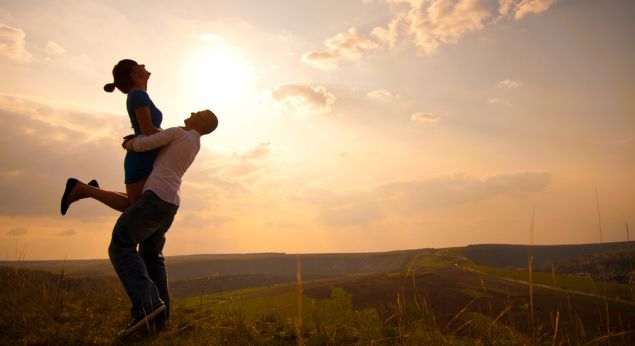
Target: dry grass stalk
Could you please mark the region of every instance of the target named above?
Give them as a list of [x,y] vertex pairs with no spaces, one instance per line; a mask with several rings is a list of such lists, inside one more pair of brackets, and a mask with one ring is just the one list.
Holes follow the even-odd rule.
[[557,337],[558,333],[559,325],[560,313],[559,308],[556,313],[555,324],[553,339],[552,345],[555,346],[556,344]]
[[446,325],[443,329],[443,331],[447,330],[451,324],[465,312],[471,305],[475,300],[473,299],[461,309]]
[[605,297],[604,301],[606,317],[607,338],[608,345],[611,345],[611,339],[610,320],[609,309],[607,301]]
[[398,331],[400,339],[400,340],[403,344],[404,326],[403,328],[404,322],[404,306],[403,302],[402,293],[398,291],[397,296],[397,313],[396,311],[398,326]]
[[302,267],[300,257],[300,255],[297,255],[296,260],[296,267],[297,289],[297,309],[296,332],[297,345],[304,345],[304,341],[302,335],[302,297],[303,293],[302,284]]
[[465,327],[473,323],[471,322],[474,322],[474,319],[471,319],[467,321],[457,328],[454,332],[455,334],[457,333]]
[[600,207],[599,198],[599,194],[597,189],[595,189],[596,199],[597,211],[598,221],[598,225],[600,237],[600,243],[603,243],[603,236],[601,220]]
[[212,277],[212,274],[209,274],[201,290],[201,293],[199,307],[199,312],[202,308],[203,302],[205,293],[206,293],[208,287],[208,283],[209,283]]
[[[506,289],[507,302],[506,309],[509,311],[513,310],[512,309],[511,298],[509,290],[509,288]],[[513,328],[515,329],[515,323],[513,318],[511,314],[508,314],[508,325]]]
[[[492,320],[493,318],[493,308],[490,294],[486,288],[483,278],[483,274],[481,273],[480,277],[480,281],[481,287],[483,291],[486,296],[488,301],[489,315],[489,319]],[[493,322],[488,326],[487,331],[488,340],[489,339],[491,339],[491,329],[494,323]]]
[[58,282],[57,287],[57,292],[55,305],[57,308],[55,312],[55,319],[57,319],[61,318],[62,312],[64,305],[64,297],[62,291],[62,285],[63,283],[65,270],[66,256],[65,257],[63,263],[62,268]]
[[530,245],[528,248],[528,265],[529,287],[530,311],[530,320],[532,332],[532,344],[536,344],[536,338],[535,325],[534,314],[533,291],[533,255],[532,250],[534,234],[535,207],[532,213],[532,218],[530,228]]
[[578,335],[581,336],[582,339],[586,338],[586,330],[585,330],[583,322],[579,315],[576,312],[575,318],[576,316],[576,322],[578,326],[577,331]]
[[598,337],[584,344],[585,345],[596,345],[600,343],[608,340],[610,345],[610,341],[609,341],[611,337],[622,337],[631,334],[635,333],[635,331],[631,330],[628,331],[624,331],[610,335],[606,335]]
[[[634,288],[635,278],[635,269],[633,266],[632,252],[629,251],[629,258],[630,270],[628,284],[629,282],[629,288],[631,293],[631,297],[634,301],[635,299],[635,292]],[[631,248],[630,241],[629,225],[627,221],[625,224],[626,230],[627,242],[629,242],[629,249]]]

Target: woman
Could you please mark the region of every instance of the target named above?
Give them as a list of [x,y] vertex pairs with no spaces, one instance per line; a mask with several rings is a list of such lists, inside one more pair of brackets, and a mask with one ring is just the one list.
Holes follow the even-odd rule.
[[[70,204],[77,200],[90,197],[100,201],[114,209],[122,212],[139,198],[146,180],[151,172],[158,150],[140,153],[127,151],[124,162],[126,193],[113,192],[100,189],[97,182],[93,180],[89,184],[85,184],[73,178],[69,178],[61,202],[61,212],[64,216]],[[112,73],[115,82],[104,85],[104,91],[113,92],[115,88],[119,89],[122,93],[127,94],[127,110],[135,136],[153,134],[161,131],[162,113],[152,102],[147,93],[148,80],[151,74],[145,69],[145,65],[141,65],[130,59],[124,59],[114,66]]]

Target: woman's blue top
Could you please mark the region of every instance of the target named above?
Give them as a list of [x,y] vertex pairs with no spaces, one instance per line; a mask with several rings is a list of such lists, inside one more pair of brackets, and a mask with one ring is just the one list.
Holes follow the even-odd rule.
[[[159,149],[145,152],[137,152],[127,151],[124,161],[125,180],[125,184],[130,184],[146,178],[151,174],[154,161],[158,153]],[[128,92],[127,101],[127,110],[135,136],[141,135],[141,131],[139,125],[135,112],[138,108],[146,107],[150,107],[152,125],[159,129],[162,121],[162,113],[154,104],[149,97],[146,91],[140,90],[132,90]]]

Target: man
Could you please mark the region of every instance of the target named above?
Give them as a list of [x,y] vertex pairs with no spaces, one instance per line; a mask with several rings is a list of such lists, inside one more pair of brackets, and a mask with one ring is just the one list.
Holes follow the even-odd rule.
[[125,210],[119,218],[114,228],[110,245],[108,250],[110,259],[132,303],[132,318],[129,324],[120,332],[121,336],[130,335],[153,320],[160,329],[169,317],[169,297],[166,271],[162,252],[165,242],[165,234],[171,225],[180,203],[179,193],[182,177],[195,158],[200,148],[200,137],[214,131],[218,124],[218,119],[210,110],[193,113],[184,121],[185,127],[173,127],[149,136],[140,136],[123,142],[125,149],[135,151],[146,151],[162,147],[154,163],[152,172],[145,183],[141,198],[134,204]]

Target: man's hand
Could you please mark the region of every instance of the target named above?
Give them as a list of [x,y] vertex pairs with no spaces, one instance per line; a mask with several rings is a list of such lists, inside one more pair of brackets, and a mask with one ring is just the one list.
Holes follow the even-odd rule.
[[133,151],[132,142],[131,140],[134,139],[135,135],[134,134],[130,134],[124,137],[123,136],[122,148],[124,149]]

